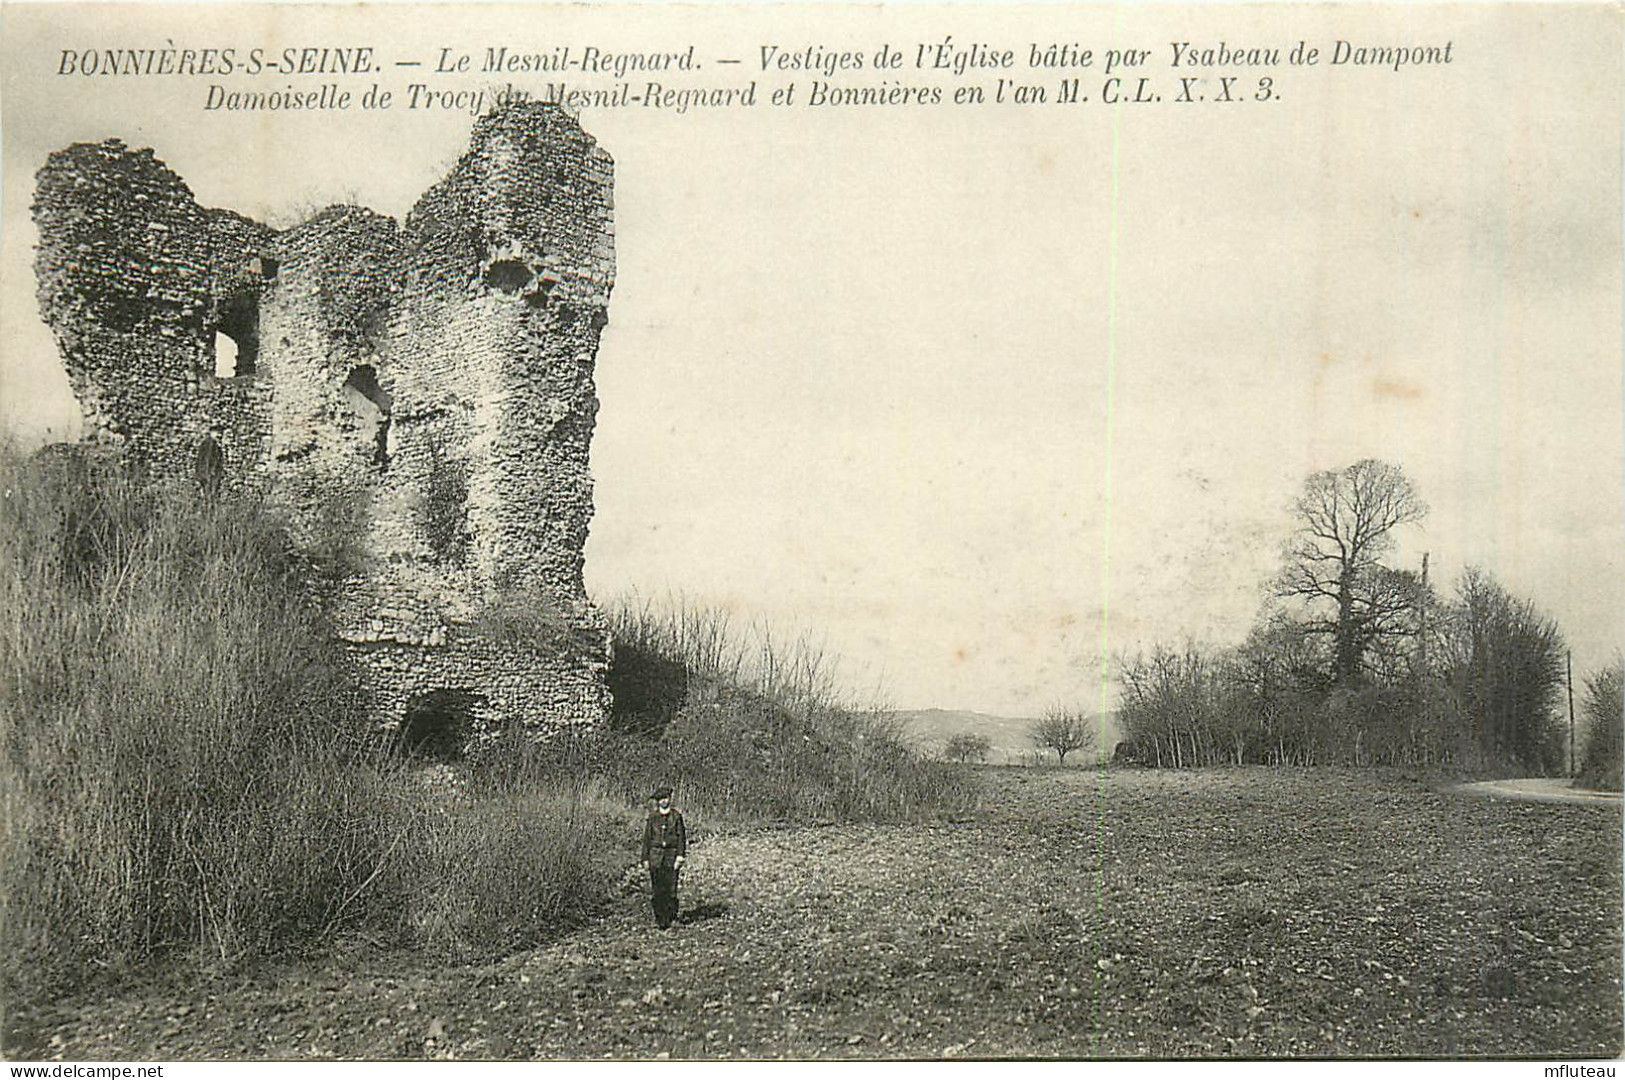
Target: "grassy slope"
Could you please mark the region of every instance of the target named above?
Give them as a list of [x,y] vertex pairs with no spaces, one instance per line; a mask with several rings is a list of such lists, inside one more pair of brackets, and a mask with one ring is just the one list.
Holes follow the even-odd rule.
[[551,946],[483,967],[441,968],[408,959],[360,968],[342,962],[114,999],[61,1002],[50,1014],[16,1017],[9,1038],[21,1054],[72,1058],[363,1057],[675,1057],[1200,1056],[1460,1056],[1611,1057],[1621,1052],[1620,819],[1618,809],[1510,803],[1443,795],[1389,774],[1255,769],[1193,773],[985,768],[986,808],[962,824],[837,826],[705,836],[684,881],[688,920],[669,935],[649,929],[644,896],[624,896],[609,918]]

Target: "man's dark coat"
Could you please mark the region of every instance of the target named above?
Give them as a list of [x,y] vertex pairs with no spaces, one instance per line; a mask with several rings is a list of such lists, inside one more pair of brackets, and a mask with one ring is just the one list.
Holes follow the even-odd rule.
[[642,849],[642,858],[652,869],[674,867],[677,857],[686,857],[686,826],[680,811],[673,809],[665,814],[655,811],[650,813],[647,820]]

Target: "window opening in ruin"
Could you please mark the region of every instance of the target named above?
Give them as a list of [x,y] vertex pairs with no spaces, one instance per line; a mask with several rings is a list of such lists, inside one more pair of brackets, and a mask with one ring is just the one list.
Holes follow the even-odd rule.
[[422,761],[433,762],[452,762],[462,759],[473,731],[476,711],[487,701],[483,695],[460,689],[440,689],[414,697],[408,702],[399,733],[398,748],[401,753]]
[[214,335],[215,360],[214,372],[217,377],[226,378],[250,375],[255,371],[258,345],[258,307],[256,298],[250,293],[241,293],[221,307]]
[[558,284],[556,280],[544,279],[539,282],[538,287],[527,293],[524,297],[526,304],[534,308],[544,308],[548,305],[552,290]]
[[194,476],[201,489],[207,493],[212,494],[218,491],[223,481],[224,473],[224,457],[220,446],[211,438],[205,438],[198,447],[194,465]]
[[529,284],[533,276],[530,270],[522,261],[513,258],[493,261],[485,273],[485,282],[489,287],[505,294],[512,295],[517,293]]
[[375,369],[370,365],[361,365],[351,370],[342,388],[346,403],[360,421],[362,436],[373,444],[373,463],[380,469],[387,468],[389,460],[389,433],[392,398],[378,383]]
[[262,255],[258,259],[260,276],[267,281],[275,280],[279,270],[279,259]]
[[237,374],[238,348],[236,341],[223,333],[217,331],[214,335],[214,375],[219,378],[231,378]]

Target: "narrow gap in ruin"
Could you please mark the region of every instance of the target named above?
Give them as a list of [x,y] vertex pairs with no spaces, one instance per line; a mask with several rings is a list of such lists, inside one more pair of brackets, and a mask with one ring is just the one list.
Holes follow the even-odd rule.
[[413,697],[408,703],[399,732],[398,749],[402,754],[423,762],[454,762],[462,759],[474,727],[475,712],[486,700],[483,695],[460,689],[441,689]]
[[205,493],[212,494],[218,491],[224,479],[224,459],[222,450],[213,438],[205,437],[199,445],[194,464],[194,476],[199,486]]
[[237,295],[220,307],[217,325],[214,329],[215,362],[214,371],[217,377],[228,378],[253,374],[256,368],[258,345],[258,302],[253,294],[245,292]]
[[268,281],[276,280],[279,270],[279,260],[269,256],[262,255],[258,257],[259,272],[262,279]]
[[491,288],[508,295],[516,294],[531,282],[533,275],[521,260],[513,259],[500,259],[492,262],[485,274],[485,283]]
[[389,461],[389,432],[393,399],[378,383],[375,369],[370,365],[361,365],[351,370],[342,388],[347,404],[360,420],[363,436],[373,443],[373,464],[382,470],[387,468]]

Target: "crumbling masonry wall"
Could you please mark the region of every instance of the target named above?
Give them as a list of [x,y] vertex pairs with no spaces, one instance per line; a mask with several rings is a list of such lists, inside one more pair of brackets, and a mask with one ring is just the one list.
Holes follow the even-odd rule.
[[[257,487],[287,506],[299,542],[315,546],[348,535],[362,554],[360,568],[329,601],[374,722],[458,742],[517,723],[543,727],[598,724],[607,714],[608,632],[582,585],[583,552],[593,506],[588,454],[596,413],[594,363],[614,276],[611,160],[571,117],[552,105],[516,102],[477,121],[468,151],[402,223],[356,207],[333,207],[281,233],[229,211],[200,208],[183,181],[148,150],[132,151],[118,141],[75,145],[53,154],[38,174],[34,214],[40,236],[36,262],[41,310],[57,338],[91,441],[116,447],[148,476],[216,487]],[[223,349],[236,352],[233,369],[219,372]]]

